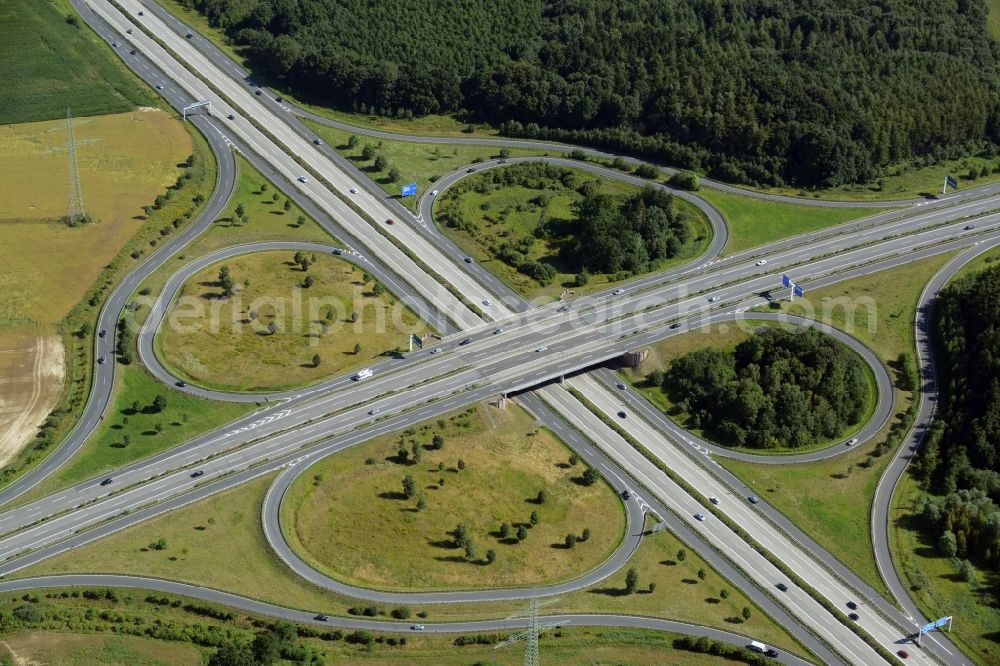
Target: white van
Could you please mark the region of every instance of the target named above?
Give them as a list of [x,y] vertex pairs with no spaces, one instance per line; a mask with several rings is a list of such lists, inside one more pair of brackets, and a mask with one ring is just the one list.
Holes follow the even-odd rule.
[[372,369],[368,368],[364,368],[352,377],[356,381],[360,381],[372,377],[373,373]]
[[755,652],[762,653],[762,654],[767,652],[768,648],[765,644],[756,641],[752,641],[749,645],[749,649]]

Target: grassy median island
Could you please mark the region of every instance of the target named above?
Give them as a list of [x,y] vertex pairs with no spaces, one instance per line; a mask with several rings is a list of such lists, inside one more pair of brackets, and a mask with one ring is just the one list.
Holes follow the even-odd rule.
[[702,214],[687,203],[657,190],[639,188],[610,178],[599,178],[580,170],[540,163],[522,163],[494,169],[462,180],[442,195],[435,208],[436,221],[466,252],[527,298],[557,297],[567,288],[578,293],[594,290],[648,271],[662,270],[702,254],[711,239],[711,228]]
[[[515,587],[545,584],[572,578],[594,568],[610,556],[623,537],[625,519],[621,504],[610,488],[599,480],[588,485],[583,478],[585,463],[571,464],[572,452],[548,431],[538,427],[528,414],[515,405],[502,410],[484,404],[369,442],[316,463],[294,483],[284,500],[283,527],[290,542],[306,561],[333,577],[366,587],[402,590]],[[572,547],[565,546],[568,533],[577,539]],[[463,524],[469,540],[463,541],[458,526]]]
[[312,383],[331,375],[360,367],[396,349],[406,349],[409,333],[423,334],[426,326],[367,273],[342,259],[326,254],[267,251],[238,256],[212,265],[189,278],[157,334],[157,351],[168,365],[191,382],[214,388],[243,391],[273,390]]

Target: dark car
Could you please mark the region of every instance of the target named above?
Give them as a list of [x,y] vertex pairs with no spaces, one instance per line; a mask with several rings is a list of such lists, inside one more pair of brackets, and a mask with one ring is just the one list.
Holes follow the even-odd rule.
[[671,324],[669,328],[672,330],[676,329],[680,327],[680,323],[676,322],[672,324]]
[[135,55],[137,54],[137,50],[135,49],[131,49],[130,52],[131,55]]
[[234,114],[228,114],[227,117],[227,119],[232,120],[235,118]]
[[631,498],[630,491],[626,489],[622,491],[621,496],[623,500],[627,500]]
[[618,412],[618,416],[623,419],[627,417],[625,410],[624,412],[623,410]]
[[200,477],[204,475],[204,471],[202,470],[197,470],[190,474],[191,478],[196,478]]
[[969,224],[964,227],[964,230],[969,231],[967,230],[972,230],[975,228],[973,224]]
[[392,219],[390,218],[386,220],[386,224],[390,225],[394,225],[395,223],[396,222]]
[[182,388],[186,386],[186,382],[183,380],[176,380],[175,385]]
[[852,601],[848,601],[846,604],[847,607],[852,610],[856,610],[857,606],[856,602]]
[[100,338],[104,338],[106,334],[106,330],[102,329],[103,330],[100,330],[99,334],[98,334]]
[[900,658],[904,659],[908,658],[909,654],[906,650],[900,650],[896,653]]
[[97,359],[98,364],[104,364],[105,362],[105,358],[102,356]]
[[283,102],[283,97],[279,96],[278,95],[275,99],[276,102]]
[[190,33],[190,32],[185,35],[186,38],[190,39],[193,37],[193,33]]
[[255,91],[255,95],[257,96],[261,96],[262,95],[262,91],[258,89],[258,90]]
[[769,648],[766,652],[765,654],[769,657],[773,658],[777,658],[779,656],[779,652],[775,649],[773,648]]
[[780,591],[787,592],[788,588],[786,584],[782,583],[778,583],[776,586]]
[[320,621],[328,621],[328,616],[324,614],[317,614],[314,618],[315,620]]
[[112,484],[113,482],[113,478],[109,477],[105,479],[99,484],[102,486],[107,486]]
[[856,613],[850,613],[848,617],[852,620],[854,621],[858,621],[860,616]]
[[338,248],[339,249],[334,249],[332,252],[333,255],[340,256],[342,255],[342,250]]
[[467,168],[467,173],[472,173],[476,170],[473,168],[469,168],[468,170]]
[[470,264],[472,263],[472,259],[469,257],[465,257],[464,260],[465,263]]
[[459,343],[459,346],[463,346],[467,345],[471,343],[471,339],[470,338],[466,338]]
[[319,139],[314,139],[313,141],[314,145],[318,145],[316,146],[322,145],[322,141]]

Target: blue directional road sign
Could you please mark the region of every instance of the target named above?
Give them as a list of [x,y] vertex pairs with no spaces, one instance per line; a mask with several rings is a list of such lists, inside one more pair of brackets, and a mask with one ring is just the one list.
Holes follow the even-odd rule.
[[782,275],[782,282],[783,286],[787,287],[791,286],[792,283],[790,279],[787,275]]
[[804,291],[801,286],[795,285],[794,284],[793,291],[794,295],[800,297],[804,296]]
[[417,186],[416,182],[408,184],[402,186],[401,193],[402,197],[412,196],[416,195],[417,190]]
[[951,618],[949,617],[944,617],[932,622],[927,624],[920,628],[920,633],[926,633],[947,624]]
[[958,189],[958,182],[952,175],[946,175],[946,184],[954,189]]

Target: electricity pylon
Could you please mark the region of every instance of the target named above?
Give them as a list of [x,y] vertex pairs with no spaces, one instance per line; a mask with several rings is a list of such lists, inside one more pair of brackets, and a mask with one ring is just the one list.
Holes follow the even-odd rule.
[[509,616],[506,620],[523,619],[528,619],[528,627],[524,630],[512,635],[494,647],[495,650],[519,641],[525,641],[525,651],[524,662],[525,666],[539,666],[539,654],[538,641],[540,634],[553,627],[560,626],[558,622],[540,623],[538,614],[540,607],[554,603],[559,599],[550,599],[543,603],[539,603],[538,599],[533,595],[530,599],[527,611]]
[[68,141],[67,145],[69,180],[69,194],[67,224],[72,227],[86,222],[86,214],[84,210],[80,183],[71,114],[67,107],[67,127]]

